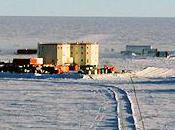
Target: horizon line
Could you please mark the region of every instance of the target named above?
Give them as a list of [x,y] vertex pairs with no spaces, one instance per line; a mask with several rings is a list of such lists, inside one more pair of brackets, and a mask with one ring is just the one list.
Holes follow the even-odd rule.
[[0,17],[80,17],[78,18],[83,17],[81,18],[85,17],[83,18],[87,17],[102,18],[102,17],[107,18],[175,18],[175,16],[77,16],[79,15],[75,16],[73,16],[69,15],[71,16],[67,15],[63,16],[59,15],[61,16],[57,15],[54,16],[50,15],[0,15]]

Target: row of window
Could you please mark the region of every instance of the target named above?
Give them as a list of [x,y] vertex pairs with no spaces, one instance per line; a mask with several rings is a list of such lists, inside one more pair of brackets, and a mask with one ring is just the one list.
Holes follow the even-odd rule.
[[[85,47],[81,46],[81,50],[82,49]],[[73,46],[71,46],[71,49],[73,49]],[[87,47],[86,47],[87,49],[89,48]]]
[[[85,54],[90,54],[88,52]],[[80,53],[83,55],[83,52]],[[70,53],[73,54],[73,52]],[[78,54],[78,52],[75,53]]]
[[[87,58],[87,63],[89,63],[89,60]],[[82,62],[85,60],[81,59],[81,63]],[[96,59],[95,62],[97,61]]]

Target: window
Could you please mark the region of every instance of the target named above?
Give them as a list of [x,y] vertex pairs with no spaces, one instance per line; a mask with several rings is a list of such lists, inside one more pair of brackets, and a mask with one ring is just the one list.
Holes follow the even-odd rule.
[[83,46],[81,46],[81,49],[83,49]]
[[83,62],[83,59],[81,59],[81,62]]
[[87,63],[89,63],[89,60],[87,58]]
[[83,55],[83,52],[80,53]]
[[88,55],[88,52],[87,53]]

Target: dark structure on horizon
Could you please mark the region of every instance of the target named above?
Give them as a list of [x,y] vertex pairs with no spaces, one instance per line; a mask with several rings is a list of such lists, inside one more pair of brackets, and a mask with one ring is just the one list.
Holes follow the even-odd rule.
[[168,51],[157,51],[159,50],[151,47],[153,46],[149,45],[127,45],[126,47],[126,51],[121,51],[121,54],[125,56],[135,56],[150,57],[166,57],[170,54],[169,53]]
[[18,49],[16,53],[17,54],[37,54],[37,49]]

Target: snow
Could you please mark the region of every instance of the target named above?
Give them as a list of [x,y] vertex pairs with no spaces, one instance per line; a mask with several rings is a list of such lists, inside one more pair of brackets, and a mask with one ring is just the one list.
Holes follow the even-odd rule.
[[[134,85],[136,88],[136,92],[139,103],[139,104],[143,118],[144,126],[145,124],[145,129],[162,129],[173,130],[175,126],[174,125],[175,120],[174,119],[175,115],[174,108],[175,107],[174,102],[175,97],[174,94],[174,88],[175,80],[171,79],[171,83],[166,79],[162,78],[157,81],[157,79],[155,80],[152,79],[152,82],[150,82],[150,79],[139,79],[138,81],[137,77],[135,80],[134,78],[135,83]],[[137,105],[135,101],[134,94],[132,93],[130,93],[131,98],[133,102],[132,103],[136,114],[138,113],[138,109]],[[139,115],[135,115],[138,123],[139,127],[142,128]],[[129,85],[124,89],[129,89],[127,91],[131,90],[129,88],[133,87]]]
[[[98,76],[92,75],[91,77],[96,81],[98,81],[104,83],[111,83],[116,85],[117,87],[122,89],[127,92],[127,96],[131,102],[131,107],[132,109],[136,128],[139,129],[143,129],[144,126],[146,130],[147,129],[157,129],[174,130],[175,126],[175,113],[174,109],[175,105],[174,99],[175,99],[174,93],[175,95],[174,85],[175,87],[175,71],[174,67],[172,70],[168,65],[167,68],[155,67],[146,67],[145,69],[138,71],[134,71],[130,73],[119,74],[115,75],[111,74],[112,75],[96,75]],[[139,114],[138,105],[136,101],[136,97],[138,100],[139,105],[141,112],[141,114],[143,119],[142,121],[141,118]],[[136,96],[135,98],[134,92],[134,88],[132,87],[135,87],[136,91]],[[131,81],[131,76],[134,82],[132,85]],[[169,64],[167,63],[165,62],[165,64]],[[143,120],[143,124],[142,123]]]
[[133,75],[137,77],[141,78],[145,77],[143,78],[158,78],[163,77],[161,78],[165,77],[164,78],[168,77],[172,77],[175,76],[175,69],[161,68],[153,67],[149,67],[145,69],[144,70],[133,73]]
[[[1,96],[0,105],[0,124],[4,129],[8,128],[35,129],[102,129],[108,130],[113,129],[121,129],[125,128],[134,130],[135,128],[142,129],[143,127],[141,122],[137,103],[134,95],[133,86],[135,87],[137,97],[141,111],[145,129],[164,129],[173,130],[175,121],[174,102],[175,97],[174,95],[175,91],[174,90],[175,76],[174,69],[153,67],[148,67],[139,71],[133,71],[129,73],[96,75],[86,75],[82,77],[76,73],[70,73],[62,75],[41,75],[37,76],[30,74],[21,74],[1,73],[0,86],[0,98]],[[132,85],[131,81],[131,76],[134,82]],[[62,117],[57,118],[58,115]]]
[[9,80],[7,79],[1,80],[0,89],[0,125],[2,129],[24,129],[22,130],[33,129],[35,130],[40,129],[85,129],[97,129],[114,130],[118,128],[116,108],[117,103],[114,97],[112,90],[109,88],[100,86],[96,84],[80,83],[63,81],[51,80],[32,80],[18,79],[20,80],[13,79]]
[[[64,75],[40,75],[38,76],[30,74],[18,75],[16,74],[0,73],[0,129],[32,129],[37,130],[42,129],[80,129],[87,130],[92,129],[109,130],[122,129],[122,121],[125,125],[125,129],[143,129],[139,114],[138,105],[135,98],[133,88],[135,87],[137,99],[140,107],[144,125],[146,129],[174,130],[175,126],[175,92],[174,88],[175,84],[175,62],[174,55],[170,58],[139,58],[133,57],[129,58],[120,56],[120,51],[124,50],[126,45],[150,45],[161,50],[174,50],[175,33],[174,24],[175,19],[169,18],[94,18],[44,17],[34,18],[36,17],[1,17],[0,24],[0,40],[1,44],[0,51],[0,61],[10,62],[14,58],[19,58],[36,57],[36,55],[14,55],[14,49],[25,48],[36,48],[38,42],[71,41],[79,40],[96,41],[100,43],[100,64],[103,65],[105,64],[114,65],[120,70],[127,70],[128,73],[121,74],[99,75],[84,76],[68,74]],[[131,82],[131,76],[134,82]],[[131,117],[129,121],[127,117]],[[121,118],[121,112],[123,116]]]

